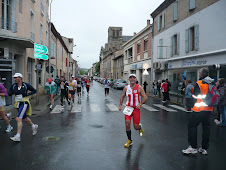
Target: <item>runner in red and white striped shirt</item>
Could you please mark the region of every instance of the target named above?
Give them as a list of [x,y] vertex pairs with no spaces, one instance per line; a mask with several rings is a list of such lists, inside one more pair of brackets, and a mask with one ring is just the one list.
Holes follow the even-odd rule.
[[[129,116],[125,114],[125,119],[126,131],[128,139],[127,143],[123,146],[126,147],[128,147],[132,145],[131,132],[131,127],[130,129],[131,123],[131,119],[133,116],[133,121],[134,127],[137,131],[138,129],[141,137],[142,136],[144,132],[141,124],[140,123],[140,109],[141,105],[145,103],[147,99],[147,95],[146,95],[144,90],[141,85],[136,84],[137,79],[135,74],[130,74],[129,78],[130,84],[123,89],[122,97],[121,95],[119,110],[123,109],[122,108],[122,104],[125,97],[126,95],[127,97],[127,99],[126,106],[133,109],[132,114]],[[140,96],[144,98],[143,99],[141,102],[140,100]]]

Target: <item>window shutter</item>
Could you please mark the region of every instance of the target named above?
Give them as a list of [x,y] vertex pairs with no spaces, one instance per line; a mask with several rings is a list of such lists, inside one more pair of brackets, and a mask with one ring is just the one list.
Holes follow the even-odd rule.
[[191,10],[195,9],[196,5],[196,0],[189,0],[189,10]]
[[172,36],[171,39],[171,58],[173,55],[173,48],[174,50],[173,44],[174,36]]
[[189,30],[188,28],[185,32],[185,52],[187,52],[188,54],[189,50]]
[[177,55],[179,55],[179,50],[180,38],[180,34],[177,34],[177,45],[176,43],[177,47]]
[[178,10],[177,9],[178,7],[178,3],[176,1],[173,5],[173,21],[177,21],[177,17],[178,15],[177,14]]
[[195,25],[194,29],[195,37],[195,50],[199,50],[199,25]]
[[160,16],[158,16],[158,32],[160,29]]
[[165,21],[164,23],[165,18],[165,14],[163,12],[162,17],[162,30],[164,27],[164,25]]

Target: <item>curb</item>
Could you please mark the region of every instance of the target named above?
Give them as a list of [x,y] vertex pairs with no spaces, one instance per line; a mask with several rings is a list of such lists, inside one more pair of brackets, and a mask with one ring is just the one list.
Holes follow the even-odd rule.
[[[159,100],[161,100],[163,99],[149,94],[148,96]],[[166,101],[168,102],[182,106],[185,106],[181,104],[170,100],[171,101]]]

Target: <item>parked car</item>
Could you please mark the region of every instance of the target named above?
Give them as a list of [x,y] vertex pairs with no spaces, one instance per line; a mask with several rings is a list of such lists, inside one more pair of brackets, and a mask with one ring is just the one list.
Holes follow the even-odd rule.
[[126,85],[128,85],[126,81],[121,79],[117,79],[114,83],[113,88],[119,89],[123,89]]
[[112,81],[110,85],[113,89],[114,83],[115,83],[117,79],[116,79]]

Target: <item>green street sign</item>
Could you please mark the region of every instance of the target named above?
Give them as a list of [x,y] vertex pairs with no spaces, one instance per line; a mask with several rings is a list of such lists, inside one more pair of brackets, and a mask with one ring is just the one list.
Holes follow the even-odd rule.
[[34,52],[37,53],[47,54],[48,52],[48,48],[46,46],[38,44],[34,44]]
[[48,60],[48,56],[43,54],[35,53],[34,52],[34,57],[38,59]]

